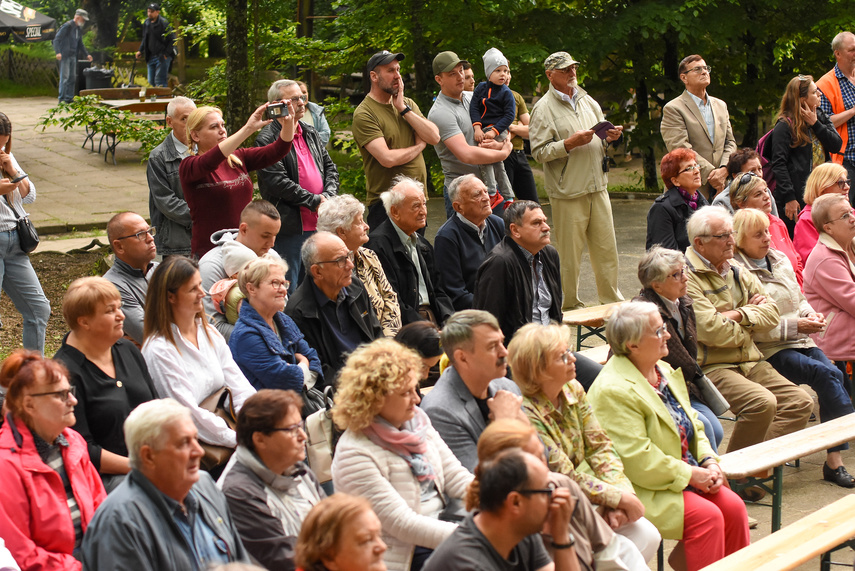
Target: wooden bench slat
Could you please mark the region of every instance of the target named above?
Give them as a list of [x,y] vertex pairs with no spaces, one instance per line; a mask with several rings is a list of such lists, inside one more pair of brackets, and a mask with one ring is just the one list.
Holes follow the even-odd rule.
[[830,550],[855,536],[855,519],[851,516],[855,508],[855,495],[849,495],[748,546],[709,566],[705,567],[703,571],[782,571],[792,569],[810,559]]
[[602,327],[604,323],[605,318],[613,308],[626,302],[616,302],[614,303],[596,306],[567,311],[563,313],[563,323],[569,325],[580,325],[588,327]]
[[608,355],[610,350],[610,346],[606,344],[578,351],[582,355],[591,359],[599,364],[604,365],[608,359]]

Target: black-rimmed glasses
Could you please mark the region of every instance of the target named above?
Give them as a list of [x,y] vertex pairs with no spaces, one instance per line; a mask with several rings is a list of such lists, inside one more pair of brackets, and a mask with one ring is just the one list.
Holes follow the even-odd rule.
[[836,183],[841,190],[842,190],[846,187],[851,185],[851,180],[849,179],[844,179],[846,180],[841,180],[836,182]]
[[283,432],[287,433],[292,436],[299,434],[299,431],[305,430],[305,426],[302,421],[286,427],[270,429],[270,432]]
[[553,493],[558,486],[553,482],[549,482],[546,488],[538,489],[525,489],[515,490],[519,493],[526,496],[538,494],[545,494],[551,500]]
[[147,234],[153,237],[156,235],[156,227],[150,227],[150,228],[143,230],[133,234],[117,238],[119,240],[135,237],[139,240],[142,241],[146,239],[146,234]]
[[69,388],[64,390],[47,392],[41,393],[35,393],[28,395],[32,397],[53,396],[58,397],[61,401],[66,402],[69,400],[69,395],[76,397],[76,386],[70,386]]

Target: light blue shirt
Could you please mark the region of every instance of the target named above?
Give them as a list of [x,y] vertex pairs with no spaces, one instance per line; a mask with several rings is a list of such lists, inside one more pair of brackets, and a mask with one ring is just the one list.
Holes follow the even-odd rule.
[[532,254],[526,249],[521,247],[520,249],[532,270],[532,322],[544,325],[550,324],[549,310],[552,302],[552,297],[543,277],[543,264],[541,258]]
[[416,269],[418,278],[418,283],[419,301],[420,305],[429,305],[430,303],[425,281],[422,273],[417,249],[418,239],[415,231],[412,236],[407,236],[392,220],[392,225],[403,245],[405,246]]
[[693,94],[687,91],[692,99],[698,107],[706,124],[708,133],[711,141],[714,143],[714,118],[711,104],[709,100],[705,103],[704,101]]

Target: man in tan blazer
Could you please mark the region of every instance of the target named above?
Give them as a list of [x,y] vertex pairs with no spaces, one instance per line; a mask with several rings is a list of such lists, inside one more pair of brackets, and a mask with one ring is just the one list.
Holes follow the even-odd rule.
[[660,131],[669,152],[677,148],[689,148],[697,153],[697,162],[700,167],[703,183],[708,185],[707,191],[710,199],[724,188],[727,175],[726,165],[730,156],[737,148],[731,125],[726,103],[707,94],[706,89],[710,83],[710,69],[700,55],[690,55],[683,59],[679,66],[679,77],[687,88],[681,95],[668,103],[664,108]]

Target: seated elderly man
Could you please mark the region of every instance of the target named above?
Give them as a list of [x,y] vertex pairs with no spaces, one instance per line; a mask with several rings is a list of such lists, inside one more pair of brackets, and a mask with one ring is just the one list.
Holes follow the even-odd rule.
[[493,215],[490,206],[490,199],[485,184],[472,173],[454,179],[448,189],[448,195],[456,214],[448,219],[438,230],[435,240],[435,249],[437,258],[440,262],[438,267],[440,287],[449,295],[456,311],[470,309],[473,305],[475,279],[479,267],[488,254],[503,238],[505,231],[504,222],[500,217]]
[[376,253],[391,284],[398,296],[403,325],[422,320],[429,320],[440,327],[454,311],[451,301],[439,285],[434,262],[434,250],[431,244],[417,232],[426,225],[427,208],[423,185],[414,179],[404,176],[394,178],[392,188],[380,195],[389,218],[370,232],[367,247]]
[[105,273],[104,277],[115,285],[121,295],[122,311],[125,315],[124,328],[125,334],[139,345],[143,343],[143,321],[148,280],[157,264],[153,261],[157,254],[154,238],[157,229],[152,227],[138,214],[131,212],[123,212],[113,216],[108,223],[107,228],[108,239],[115,255],[113,267]]
[[201,569],[230,562],[250,562],[233,522],[224,496],[208,473],[200,471],[200,460],[204,453],[197,439],[197,431],[188,409],[170,398],[142,403],[125,419],[124,430],[132,470],[126,479],[102,503],[88,527],[82,546],[82,564],[85,569],[129,569],[158,571],[166,569]]
[[288,301],[285,311],[294,321],[311,347],[316,350],[321,361],[325,382],[331,385],[344,362],[345,357],[359,345],[383,337],[382,329],[362,283],[353,273],[354,265],[354,254],[339,237],[328,232],[319,231],[311,235],[302,246],[301,256],[308,275]]
[[723,208],[708,206],[698,210],[688,221],[687,230],[691,245],[686,252],[688,279],[687,293],[691,297],[696,317],[699,363],[703,371],[713,382],[731,406],[731,411],[738,416],[727,450],[732,451],[805,428],[813,407],[813,401],[807,393],[780,375],[763,357],[753,338],[753,332],[766,332],[776,327],[779,321],[779,309],[772,299],[766,297],[762,283],[749,271],[737,263],[731,263],[735,247],[732,218]]

